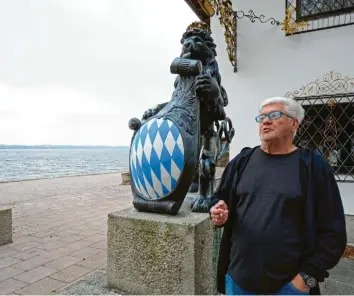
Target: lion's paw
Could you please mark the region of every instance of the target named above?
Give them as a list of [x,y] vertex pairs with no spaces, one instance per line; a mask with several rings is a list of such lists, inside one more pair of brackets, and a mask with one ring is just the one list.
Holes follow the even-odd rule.
[[192,212],[207,213],[209,212],[210,198],[208,198],[200,196],[193,201],[191,205],[192,211]]

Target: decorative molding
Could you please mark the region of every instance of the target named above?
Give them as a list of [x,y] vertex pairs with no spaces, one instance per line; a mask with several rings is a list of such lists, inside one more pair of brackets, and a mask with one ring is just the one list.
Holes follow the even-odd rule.
[[204,13],[210,17],[212,17],[215,13],[214,7],[213,7],[212,3],[208,0],[197,0],[197,1],[199,4]]
[[349,76],[342,77],[342,75],[333,71],[332,71],[324,76],[322,80],[318,79],[314,81],[309,83],[298,90],[291,92],[287,92],[284,96],[291,98],[313,96],[327,95],[334,94],[350,93],[354,92],[354,78],[348,77]]
[[214,8],[210,0],[185,0],[185,1],[202,22],[206,23],[206,24],[210,25],[210,19],[215,13]]

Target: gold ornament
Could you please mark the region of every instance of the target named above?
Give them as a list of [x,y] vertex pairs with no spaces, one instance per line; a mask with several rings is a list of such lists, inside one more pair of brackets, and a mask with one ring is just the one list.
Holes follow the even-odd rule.
[[198,29],[203,30],[209,34],[211,34],[211,30],[209,26],[206,23],[198,21],[196,21],[192,23],[187,27],[187,31],[188,30]]
[[330,108],[334,108],[336,106],[336,102],[334,98],[331,98],[327,103],[327,104]]
[[287,8],[285,12],[285,18],[283,22],[282,23],[282,30],[286,32],[285,33],[289,35],[293,35],[298,29],[307,27],[308,26],[308,22],[304,21],[300,22],[296,23],[298,22],[293,21],[292,14],[296,11],[292,8]]
[[221,25],[225,30],[224,37],[225,35],[225,40],[227,47],[228,56],[231,63],[235,68],[236,64],[236,30],[237,20],[232,7],[232,2],[229,0],[212,0],[213,5],[216,10],[216,14],[219,16],[219,21]]
[[215,13],[214,7],[213,7],[212,3],[208,0],[197,0],[197,1],[204,12],[204,13],[210,17],[212,17]]

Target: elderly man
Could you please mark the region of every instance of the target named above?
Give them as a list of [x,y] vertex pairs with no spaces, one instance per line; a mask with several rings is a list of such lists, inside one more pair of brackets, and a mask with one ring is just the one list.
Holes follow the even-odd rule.
[[230,161],[224,172],[218,189],[212,199],[210,213],[213,224],[224,228],[220,248],[218,266],[218,292],[229,295],[251,295],[258,294],[289,295],[320,294],[318,283],[324,280],[329,275],[328,271],[338,263],[345,249],[347,241],[345,219],[342,202],[336,181],[329,165],[317,152],[294,146],[293,140],[299,125],[304,117],[304,111],[300,104],[293,99],[283,98],[269,98],[262,103],[256,120],[259,124],[259,134],[262,145],[252,148],[244,148],[235,158]]

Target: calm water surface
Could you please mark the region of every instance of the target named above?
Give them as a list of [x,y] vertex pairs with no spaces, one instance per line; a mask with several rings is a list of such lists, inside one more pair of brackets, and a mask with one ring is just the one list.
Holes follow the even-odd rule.
[[128,169],[129,153],[129,149],[0,149],[0,181],[12,181],[70,176],[99,173],[106,173],[126,171]]

